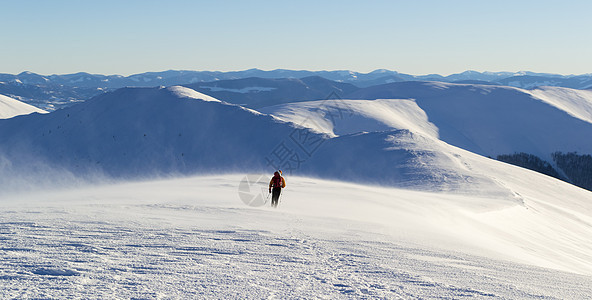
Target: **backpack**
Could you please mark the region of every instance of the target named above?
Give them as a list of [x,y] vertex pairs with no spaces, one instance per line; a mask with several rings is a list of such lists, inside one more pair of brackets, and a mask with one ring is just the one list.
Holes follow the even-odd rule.
[[272,180],[273,180],[273,186],[276,187],[282,187],[282,177],[280,176],[274,176]]

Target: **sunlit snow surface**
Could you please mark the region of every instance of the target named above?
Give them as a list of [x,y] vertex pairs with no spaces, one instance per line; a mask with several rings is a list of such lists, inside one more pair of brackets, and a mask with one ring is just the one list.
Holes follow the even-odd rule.
[[25,115],[30,114],[35,112],[40,113],[46,113],[46,111],[37,108],[9,97],[0,94],[0,119],[6,119],[14,117],[20,115]]
[[[332,100],[281,105],[262,110],[271,116],[226,103],[185,88],[122,89],[80,105],[46,115],[23,116],[2,121],[0,172],[0,299],[58,298],[109,299],[291,298],[484,299],[592,299],[592,193],[561,181],[487,158],[465,150],[490,149],[492,155],[520,151],[544,155],[557,151],[590,150],[590,114],[589,94],[557,89],[533,90],[529,95],[517,89],[413,82],[394,92],[421,90],[431,93],[448,92],[443,101],[426,97],[374,100]],[[295,133],[319,138],[321,144],[299,168],[298,174],[359,183],[355,184],[286,175],[288,184],[278,209],[244,205],[245,194],[264,199],[270,174],[263,174],[261,183],[244,187],[243,179],[259,177],[236,174],[237,170],[261,170],[268,153]],[[173,177],[201,172],[233,174],[126,183],[126,178],[145,179],[155,174]]]
[[[589,210],[571,210],[592,198],[588,193],[551,179],[534,188],[519,188],[524,203],[508,199],[498,199],[373,187],[290,176],[279,209],[246,206],[239,198],[237,187],[244,175],[225,175],[111,185],[4,196],[0,202],[0,257],[0,298],[165,298],[341,298],[438,299],[442,298],[513,299],[584,299],[592,296],[591,236]],[[565,203],[537,193],[545,193],[549,183],[566,195]],[[519,186],[540,175],[518,169]],[[573,240],[561,249],[562,238]],[[576,231],[571,235],[561,235],[568,228]],[[543,225],[530,222],[539,219],[547,220]]]

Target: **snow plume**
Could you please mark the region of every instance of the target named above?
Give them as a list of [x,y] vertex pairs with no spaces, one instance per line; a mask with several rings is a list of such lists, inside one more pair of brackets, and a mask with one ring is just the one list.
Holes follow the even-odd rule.
[[7,195],[28,192],[69,188],[84,186],[92,182],[96,184],[101,182],[108,183],[107,178],[98,170],[91,171],[89,170],[82,176],[56,164],[48,162],[42,159],[32,157],[32,156],[23,152],[17,160],[14,156],[10,158],[3,154],[0,154],[0,199]]
[[182,87],[165,88],[126,88],[97,97],[82,104],[59,110],[47,115],[36,115],[7,120],[0,127],[0,140],[4,141],[0,148],[16,169],[24,169],[20,166],[30,166],[32,161],[50,162],[42,165],[58,166],[78,176],[94,178],[96,174],[125,179],[144,179],[160,176],[237,172],[251,170],[263,170],[265,166],[262,149],[272,148],[277,136],[285,136],[294,128],[269,116],[234,105],[227,104],[213,98]]

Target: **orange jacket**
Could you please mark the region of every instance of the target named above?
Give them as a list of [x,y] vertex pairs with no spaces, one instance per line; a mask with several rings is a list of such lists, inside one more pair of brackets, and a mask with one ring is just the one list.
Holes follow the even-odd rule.
[[[286,186],[286,182],[284,178],[285,177],[280,176],[281,180],[281,188],[285,188]],[[273,181],[273,177],[272,177],[269,184],[269,185],[270,190],[273,186],[274,188]]]

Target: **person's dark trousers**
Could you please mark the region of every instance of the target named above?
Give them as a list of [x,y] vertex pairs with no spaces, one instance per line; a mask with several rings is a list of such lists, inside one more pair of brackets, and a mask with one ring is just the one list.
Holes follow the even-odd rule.
[[272,190],[272,197],[271,206],[273,207],[277,207],[278,204],[281,191],[281,187],[274,187]]

